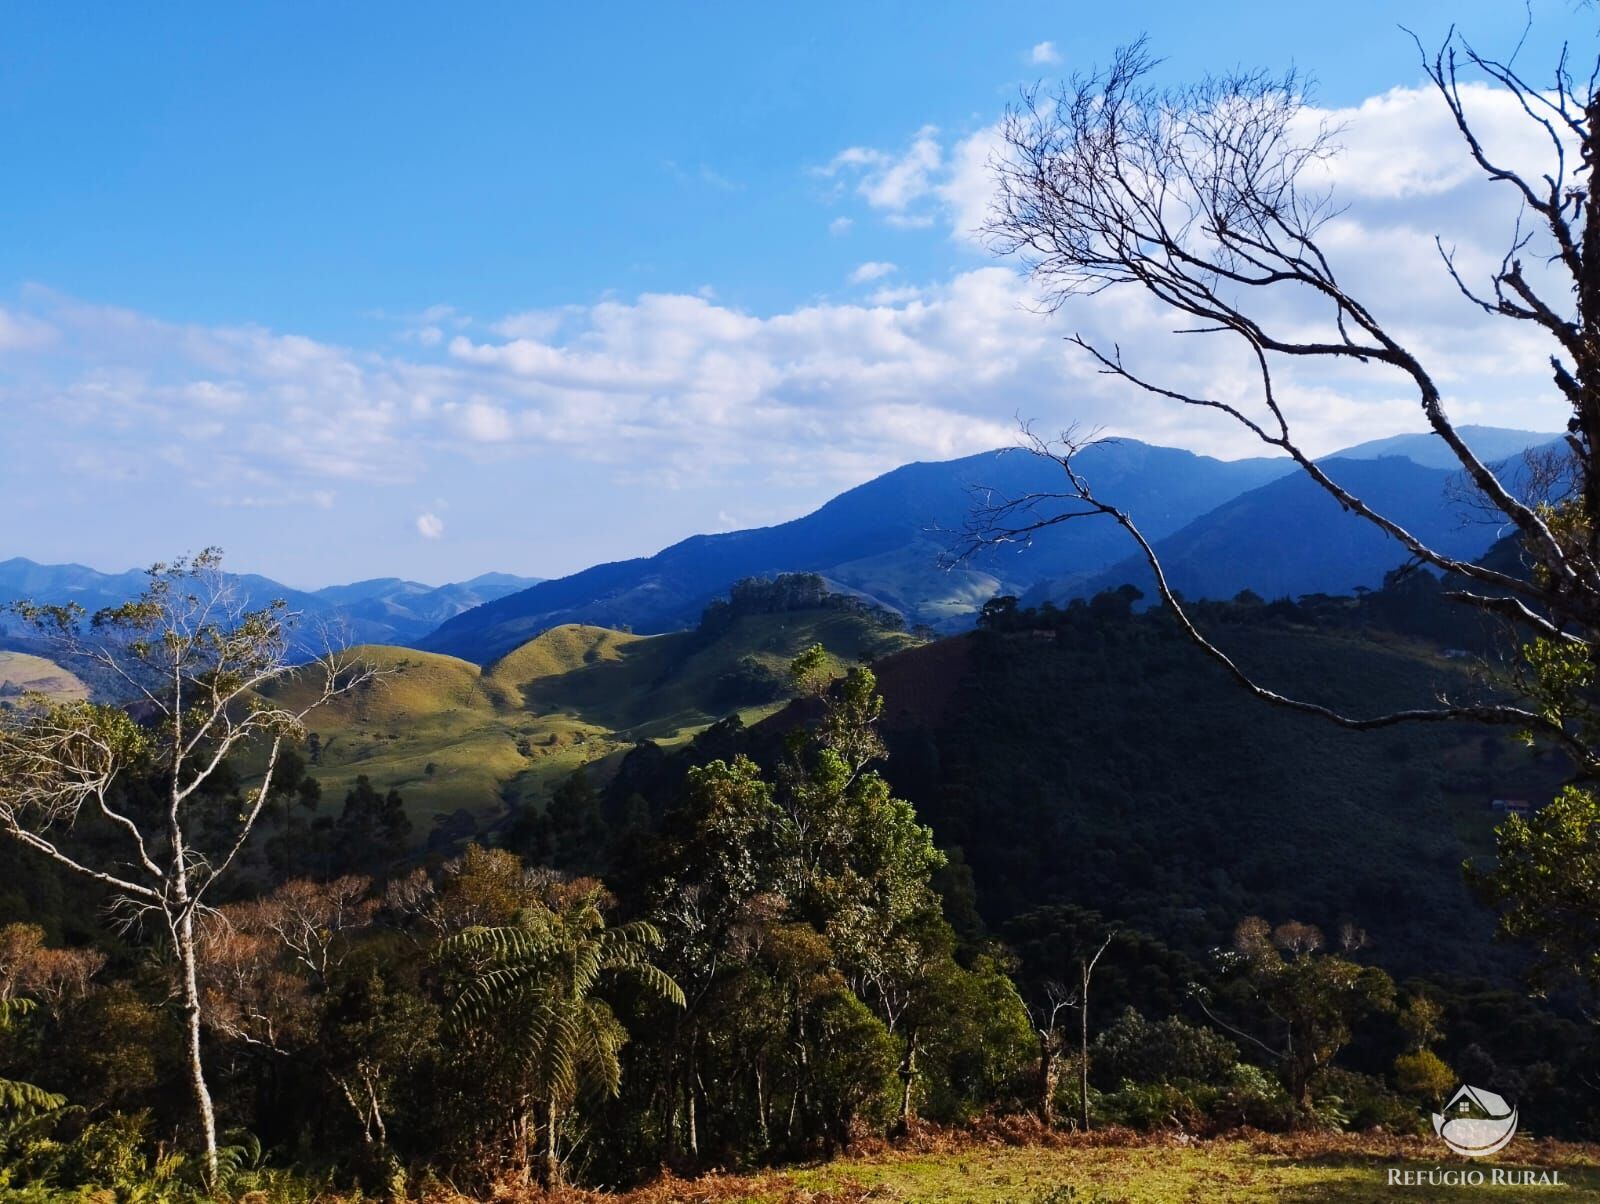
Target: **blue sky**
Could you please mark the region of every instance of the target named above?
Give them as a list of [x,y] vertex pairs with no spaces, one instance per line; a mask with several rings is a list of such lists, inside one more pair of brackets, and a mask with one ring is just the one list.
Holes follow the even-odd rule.
[[[119,568],[206,543],[223,543],[235,563],[303,586],[389,573],[436,581],[491,569],[550,574],[653,549],[690,533],[785,519],[900,461],[967,453],[1004,441],[1017,413],[1050,422],[1111,412],[1057,357],[1061,327],[1026,313],[1026,285],[966,236],[980,196],[983,137],[1021,84],[1101,62],[1116,44],[1149,30],[1175,81],[1228,65],[1299,66],[1317,76],[1319,104],[1348,111],[1422,78],[1401,20],[1432,42],[1454,21],[1486,47],[1514,44],[1522,16],[1512,4],[926,4],[13,6],[0,46],[0,398],[9,434],[0,450],[1,553]],[[1308,382],[1311,428],[1325,448],[1416,425],[1389,397],[1329,401],[1337,382]],[[1374,231],[1451,224],[1470,185],[1452,178],[1427,188],[1368,189]],[[1434,119],[1420,88],[1377,113],[1364,152],[1379,164],[1424,154]],[[1117,411],[1112,425],[1153,440],[1237,455],[1226,435]],[[1534,62],[1559,32],[1592,37],[1565,4],[1545,4],[1526,54]],[[1512,424],[1522,415],[1466,395],[1467,415]]]

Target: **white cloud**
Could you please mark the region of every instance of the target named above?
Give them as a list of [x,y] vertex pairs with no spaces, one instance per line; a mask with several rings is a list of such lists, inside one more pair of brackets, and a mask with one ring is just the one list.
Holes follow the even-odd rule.
[[926,290],[914,286],[884,287],[874,291],[869,298],[872,304],[881,306],[886,305],[891,306],[922,299]]
[[500,406],[482,401],[472,401],[456,409],[456,428],[470,440],[483,443],[498,443],[510,440],[514,435],[514,426],[509,412]]
[[15,313],[0,308],[0,351],[25,350],[35,349],[50,344],[56,337],[57,333],[52,326],[30,315]]
[[437,540],[443,537],[445,526],[443,520],[433,513],[425,512],[417,517],[415,521],[416,530],[422,538],[430,540]]
[[848,234],[854,224],[852,218],[841,216],[835,218],[829,223],[828,230],[831,236],[838,237]]
[[[420,483],[454,465],[487,488],[539,488],[543,467],[581,465],[597,487],[630,480],[672,489],[698,483],[781,482],[822,493],[909,460],[958,455],[1013,441],[1017,414],[1050,430],[1074,421],[1115,433],[1226,454],[1257,453],[1225,419],[1147,398],[1103,376],[1064,336],[1121,344],[1132,365],[1176,386],[1247,404],[1257,403],[1249,362],[1221,338],[1172,334],[1173,318],[1135,289],[1114,289],[1042,317],[1034,288],[1013,265],[987,262],[938,281],[894,279],[859,301],[815,301],[759,315],[692,293],[657,293],[527,311],[467,325],[451,310],[426,314],[442,341],[385,355],[258,327],[181,324],[31,289],[0,315],[0,405],[14,443],[62,480],[148,480],[168,463],[211,498],[309,500],[390,483]],[[1455,293],[1431,245],[1436,230],[1459,246],[1464,269],[1478,274],[1497,263],[1516,214],[1509,195],[1464,171],[1430,92],[1405,88],[1320,117],[1346,125],[1328,178],[1350,207],[1324,234],[1340,276],[1414,347],[1447,390],[1447,403],[1462,420],[1556,430],[1566,418],[1548,380],[1547,346],[1535,331],[1478,314]],[[994,127],[976,128],[942,146],[928,126],[898,155],[856,146],[828,168],[890,218],[938,220],[951,237],[966,240],[986,205]],[[1281,382],[1310,449],[1320,452],[1420,424],[1404,381],[1369,367],[1295,366]],[[1502,97],[1472,94],[1493,146],[1528,154]],[[1296,330],[1321,318],[1318,312],[1290,302],[1270,314]],[[858,281],[890,281],[887,265],[874,260],[855,269]]]
[[849,278],[852,283],[865,283],[877,280],[896,272],[896,264],[882,261],[869,261],[861,264],[852,271]]
[[928,125],[917,131],[906,150],[892,153],[860,146],[847,148],[836,155],[819,173],[826,178],[854,179],[856,192],[873,208],[887,211],[905,221],[921,223],[919,216],[907,212],[910,206],[927,196],[932,178],[944,165],[937,127]]
[[1061,63],[1061,57],[1053,41],[1043,41],[1033,46],[1027,56],[1028,62],[1034,65],[1055,65]]

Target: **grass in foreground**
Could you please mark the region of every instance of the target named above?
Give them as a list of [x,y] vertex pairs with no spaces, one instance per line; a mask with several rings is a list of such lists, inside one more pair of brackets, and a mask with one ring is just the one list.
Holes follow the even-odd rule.
[[[1438,1141],[1377,1135],[1318,1134],[1293,1136],[1252,1135],[1189,1142],[1104,1133],[1082,1141],[1066,1138],[1050,1144],[1008,1144],[1005,1138],[925,1138],[912,1148],[883,1147],[825,1164],[753,1176],[712,1175],[693,1180],[666,1179],[621,1195],[572,1191],[553,1196],[529,1195],[525,1199],[580,1204],[861,1204],[868,1201],[940,1204],[1170,1204],[1177,1202],[1356,1202],[1413,1199],[1421,1201],[1563,1201],[1600,1198],[1600,1147],[1520,1140],[1496,1158],[1474,1162],[1452,1156]],[[1484,1186],[1389,1185],[1389,1171],[1482,1171]],[[1558,1172],[1561,1185],[1520,1187],[1490,1185],[1495,1169]],[[517,1200],[514,1193],[497,1195],[496,1200]]]

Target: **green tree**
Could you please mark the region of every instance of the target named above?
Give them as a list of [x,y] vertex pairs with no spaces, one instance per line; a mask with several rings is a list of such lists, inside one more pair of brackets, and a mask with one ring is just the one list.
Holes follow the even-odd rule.
[[1424,1049],[1399,1055],[1394,1062],[1394,1077],[1397,1088],[1404,1094],[1419,1098],[1434,1108],[1439,1107],[1457,1083],[1456,1073],[1432,1050]]
[[785,876],[782,866],[792,846],[792,833],[757,765],[743,755],[729,763],[718,760],[690,771],[683,803],[670,817],[656,859],[652,909],[666,931],[667,957],[686,994],[686,1008],[673,1027],[669,1142],[683,1141],[691,1157],[699,1154],[701,1093],[708,1089],[699,1063],[711,1044],[727,1052],[727,1074],[712,1077],[713,1085],[731,1093],[748,1072],[756,1076],[757,1127],[765,1130],[770,1071],[763,1056],[769,1033],[761,1031],[771,1017],[753,965],[767,927],[781,916],[785,904],[774,888]]
[[405,810],[402,797],[395,788],[381,794],[366,775],[359,775],[353,787],[346,794],[341,814],[335,824],[334,835],[340,872],[382,870],[406,853],[412,831],[412,823]]
[[[587,1091],[620,1092],[622,1069],[619,1053],[629,1036],[605,1001],[594,993],[605,977],[628,972],[648,991],[681,1007],[685,1001],[681,988],[649,959],[662,940],[656,927],[639,921],[613,928],[607,926],[602,905],[604,891],[595,884],[585,884],[550,906],[526,909],[512,925],[470,929],[447,940],[446,947],[478,961],[477,969],[452,1010],[458,1023],[499,1025],[521,1066],[527,1087],[526,1102],[541,1112],[534,1124],[541,1132],[542,1179],[548,1188],[562,1183],[561,1141],[563,1121],[580,1095]],[[531,1128],[525,1121],[518,1126],[525,1135]],[[529,1150],[520,1151],[526,1169]]]
[[1593,789],[1569,785],[1550,803],[1527,818],[1512,815],[1497,829],[1497,859],[1492,867],[1466,866],[1467,877],[1498,912],[1501,934],[1528,943],[1535,953],[1531,973],[1536,988],[1543,992],[1573,981],[1600,999],[1600,894],[1594,887],[1600,873],[1600,804]]
[[834,679],[828,655],[822,644],[814,643],[795,657],[791,663],[789,671],[790,679],[797,693],[804,697],[821,697]]
[[1237,926],[1232,948],[1223,958],[1248,999],[1271,1025],[1267,1039],[1219,1019],[1203,992],[1196,998],[1213,1022],[1270,1056],[1277,1065],[1283,1085],[1304,1120],[1312,1114],[1312,1089],[1318,1074],[1331,1066],[1336,1055],[1353,1039],[1353,1026],[1372,1012],[1393,1010],[1394,984],[1385,972],[1324,951],[1325,938],[1315,926],[1292,921],[1273,928],[1260,917],[1249,917]]

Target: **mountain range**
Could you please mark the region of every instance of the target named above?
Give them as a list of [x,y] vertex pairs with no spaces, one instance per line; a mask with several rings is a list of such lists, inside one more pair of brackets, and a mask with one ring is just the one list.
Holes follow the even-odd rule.
[[[1148,566],[1129,558],[1131,540],[1112,520],[1094,517],[1045,527],[1029,542],[990,548],[953,568],[940,566],[983,501],[1046,494],[1034,511],[1038,518],[1057,513],[1047,495],[1063,490],[1062,470],[1055,461],[1014,449],[949,461],[906,465],[840,495],[809,515],[774,527],[692,537],[651,557],[606,564],[532,587],[452,618],[419,645],[484,664],[551,626],[574,622],[658,632],[690,626],[701,609],[736,579],[793,571],[820,572],[835,588],[859,593],[917,623],[949,631],[968,625],[983,602],[1001,593],[1062,601],[1127,582],[1148,584]],[[1246,587],[1271,597],[1374,587],[1407,557],[1402,548],[1338,505],[1284,459],[1221,460],[1126,439],[1090,445],[1074,465],[1099,496],[1130,513],[1148,538],[1174,560],[1179,588],[1193,596],[1231,597]],[[1449,487],[1455,475],[1439,466],[1436,437],[1418,433],[1362,445],[1327,458],[1332,470],[1416,532],[1459,556],[1482,555],[1497,533],[1467,512]],[[1550,442],[1554,435],[1465,426],[1463,436],[1492,462]]]
[[[242,595],[259,603],[281,598],[309,622],[328,625],[353,642],[410,645],[455,615],[534,585],[539,579],[488,572],[471,580],[434,587],[397,578],[380,578],[308,591],[296,590],[256,574],[230,574],[230,579]],[[20,598],[57,606],[75,602],[90,613],[137,596],[147,582],[142,570],[106,574],[79,564],[42,565],[21,557],[0,561],[0,606]],[[5,616],[0,613],[0,632],[5,631]]]
[[[817,572],[837,591],[856,594],[902,615],[909,624],[954,631],[969,625],[984,601],[1001,594],[1062,602],[1127,582],[1149,591],[1149,571],[1115,522],[1094,517],[1046,526],[1029,541],[990,547],[951,566],[965,530],[986,503],[1041,494],[1033,513],[1042,519],[1058,512],[1063,470],[1050,459],[1010,448],[949,461],[911,463],[842,493],[810,514],[776,526],[691,537],[648,557],[601,564],[562,578],[542,580],[492,573],[438,588],[391,577],[300,592],[249,574],[236,579],[253,598],[282,597],[313,621],[336,623],[352,642],[406,645],[487,664],[548,629],[574,622],[646,634],[692,628],[706,606],[740,579],[790,572]],[[1245,588],[1269,598],[1374,587],[1406,558],[1403,548],[1342,508],[1283,458],[1218,459],[1131,440],[1110,440],[1085,448],[1074,464],[1098,495],[1128,512],[1155,545],[1175,587],[1192,597],[1230,597]],[[1456,556],[1484,554],[1500,532],[1459,498],[1447,454],[1430,434],[1411,434],[1356,445],[1323,460],[1335,477],[1430,543]],[[21,596],[49,602],[78,601],[90,610],[135,595],[144,580],[140,573],[102,574],[78,565],[44,566],[18,559],[0,562],[0,603]],[[1466,426],[1461,433],[1487,461],[1501,461],[1555,439],[1551,434]]]

